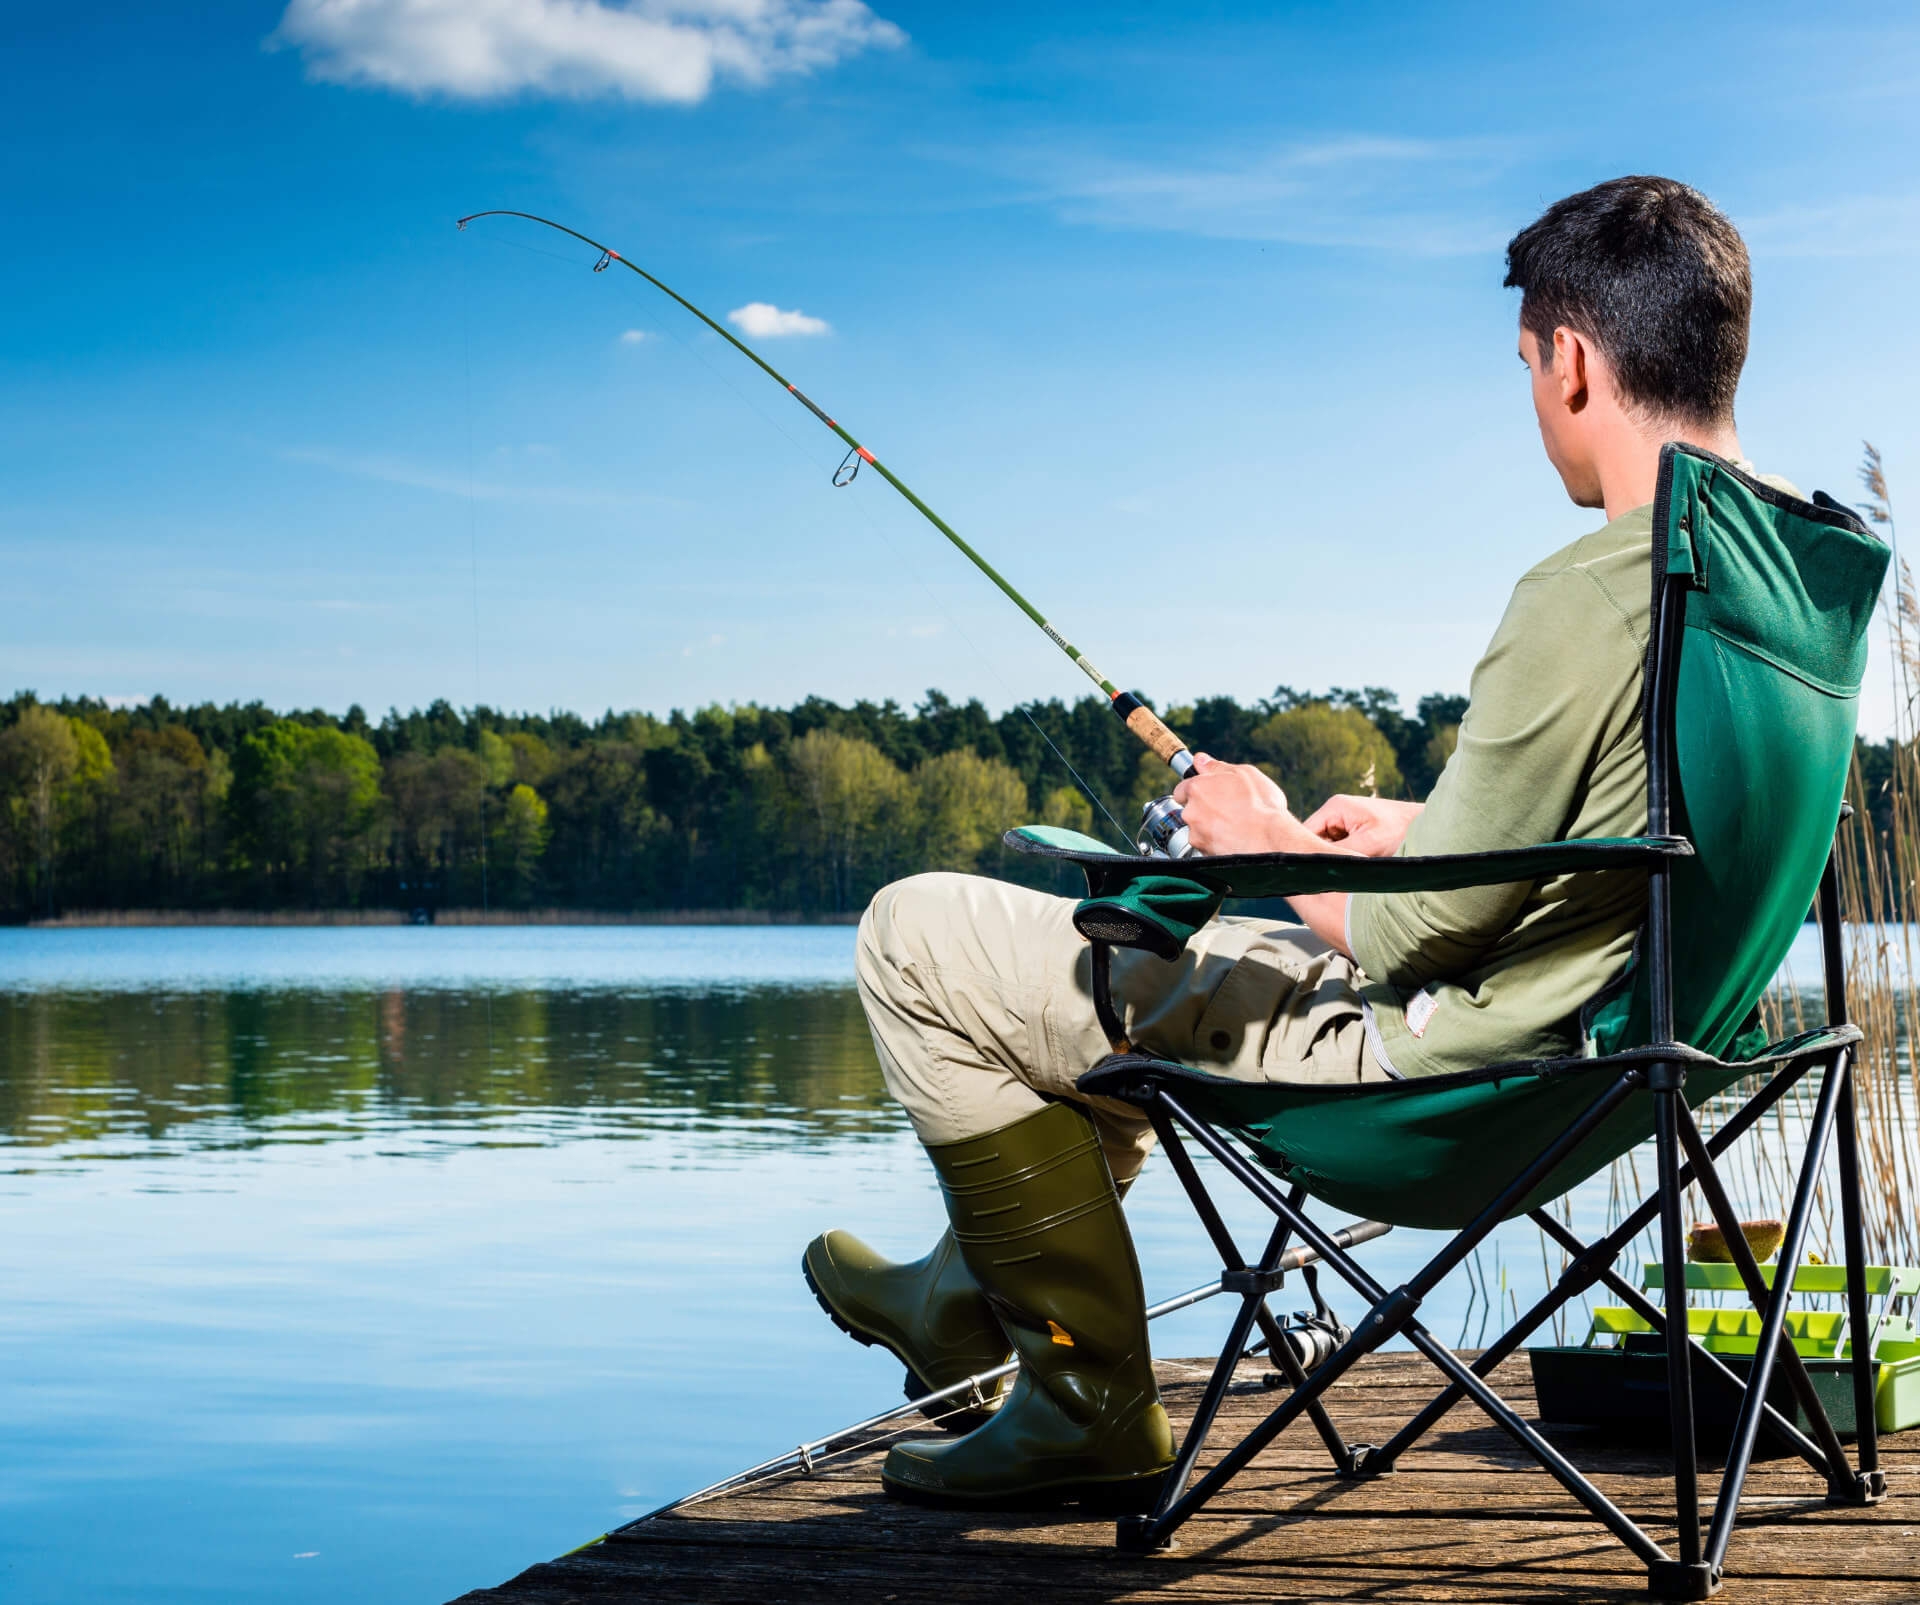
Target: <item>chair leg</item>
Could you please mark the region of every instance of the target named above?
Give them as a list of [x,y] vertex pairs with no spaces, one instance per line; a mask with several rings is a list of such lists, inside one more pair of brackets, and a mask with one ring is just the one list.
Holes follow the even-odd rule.
[[[1842,1079],[1838,1111],[1838,1165],[1847,1284],[1847,1326],[1852,1336],[1852,1372],[1859,1471],[1851,1476],[1848,1485],[1828,1495],[1833,1502],[1855,1505],[1875,1504],[1886,1497],[1886,1479],[1879,1466],[1876,1402],[1877,1365],[1865,1284],[1866,1250],[1859,1172],[1855,1055],[1850,1049],[1833,1066]],[[1847,1021],[1848,1011],[1836,845],[1823,873],[1818,894],[1826,1015],[1830,1024]]]
[[1252,1328],[1259,1296],[1250,1294],[1243,1299],[1171,1467],[1165,1475],[1148,1520],[1157,1520],[1181,1498],[1229,1387]]
[[[1146,1107],[1157,1137],[1223,1263],[1223,1285],[1236,1277],[1246,1280],[1241,1307],[1156,1502],[1155,1515],[1178,1499],[1204,1446],[1255,1322],[1259,1323],[1270,1344],[1286,1353],[1275,1357],[1283,1363],[1293,1358],[1264,1304],[1269,1291],[1280,1283],[1279,1265],[1291,1235],[1291,1224],[1284,1216],[1277,1220],[1258,1267],[1251,1270],[1193,1163],[1191,1154],[1156,1099]],[[1352,1466],[1355,1457],[1322,1405],[1315,1399],[1308,1411],[1339,1472]],[[1289,1196],[1295,1210],[1305,1203],[1306,1189],[1297,1186]]]
[[1842,1488],[1829,1492],[1832,1502],[1854,1505],[1878,1503],[1887,1496],[1886,1477],[1879,1467],[1876,1404],[1877,1367],[1865,1279],[1866,1253],[1859,1170],[1856,1091],[1852,1053],[1846,1055],[1838,1116],[1838,1164],[1842,1214],[1843,1245],[1847,1271],[1848,1328],[1852,1338],[1852,1373],[1859,1468]]
[[1703,1561],[1685,1267],[1686,1259],[1678,1125],[1682,1079],[1678,1066],[1656,1066],[1649,1080],[1655,1102],[1655,1129],[1662,1250],[1671,1444],[1673,1458],[1678,1558],[1650,1566],[1650,1591],[1663,1598],[1698,1599],[1709,1597],[1719,1585],[1713,1569]]
[[1775,1290],[1763,1318],[1747,1395],[1736,1423],[1734,1439],[1723,1474],[1708,1538],[1706,1560],[1716,1573],[1722,1569],[1761,1420],[1759,1406],[1768,1392],[1791,1301],[1792,1281],[1800,1263],[1802,1247],[1844,1082],[1843,1053],[1828,1067],[1814,1111],[1791,1212],[1776,1263]]
[[[1317,1396],[1306,1406],[1306,1413],[1334,1462],[1337,1476],[1357,1477],[1372,1449],[1371,1445],[1361,1444],[1349,1445],[1322,1402]],[[1305,1385],[1307,1375],[1279,1323],[1265,1306],[1264,1299],[1256,1309],[1256,1319],[1282,1376],[1295,1389]]]
[[[1766,1284],[1751,1249],[1741,1231],[1737,1214],[1709,1157],[1689,1112],[1683,1106],[1678,1113],[1678,1132],[1712,1214],[1727,1242],[1728,1250],[1755,1310],[1764,1316],[1773,1295]],[[1842,1443],[1792,1340],[1784,1332],[1775,1357],[1818,1440],[1821,1453],[1820,1468],[1828,1480],[1830,1493],[1851,1485],[1853,1478]]]

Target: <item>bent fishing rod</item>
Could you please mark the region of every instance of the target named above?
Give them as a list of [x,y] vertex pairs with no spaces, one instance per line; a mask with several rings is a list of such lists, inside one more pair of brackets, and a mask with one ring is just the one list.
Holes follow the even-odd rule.
[[592,269],[597,274],[617,263],[638,275],[713,330],[809,410],[849,448],[833,479],[838,488],[851,484],[863,462],[877,472],[1063,651],[1097,686],[1130,731],[1183,779],[1194,770],[1194,759],[1183,740],[1140,700],[1115,686],[986,559],[844,427],[743,341],[668,285],[610,247],[578,231],[540,215],[509,209],[492,209],[459,218],[456,226],[464,232],[469,222],[490,217],[513,217],[536,223],[573,238],[602,254]]

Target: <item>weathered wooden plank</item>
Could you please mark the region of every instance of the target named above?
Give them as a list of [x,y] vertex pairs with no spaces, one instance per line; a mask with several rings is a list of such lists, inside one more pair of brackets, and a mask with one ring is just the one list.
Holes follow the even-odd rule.
[[[1329,1521],[1375,1515],[1451,1520],[1465,1513],[1542,1521],[1592,1521],[1584,1507],[1548,1478],[1495,1471],[1482,1476],[1428,1477],[1410,1474],[1358,1483],[1340,1482],[1323,1473],[1275,1471],[1256,1465],[1216,1496],[1209,1509],[1241,1515],[1283,1514],[1308,1506]],[[1865,1508],[1827,1506],[1822,1485],[1808,1476],[1791,1482],[1748,1483],[1742,1499],[1742,1523],[1792,1514],[1795,1520],[1827,1524],[1920,1522],[1920,1490],[1896,1483],[1894,1497],[1886,1505]],[[676,1520],[735,1520],[748,1502],[767,1511],[753,1519],[778,1520],[781,1509],[801,1520],[806,1510],[886,1499],[876,1480],[820,1479],[776,1484],[684,1511]],[[1597,1473],[1593,1479],[1599,1489],[1637,1519],[1671,1517],[1672,1492],[1640,1478]]]
[[[1327,1522],[1311,1507],[1271,1515],[1201,1512],[1179,1533],[1179,1560],[1186,1565],[1347,1567],[1357,1563],[1381,1570],[1527,1568],[1621,1571],[1627,1553],[1597,1524],[1502,1516],[1410,1520],[1398,1514],[1357,1516]],[[801,1550],[834,1550],[850,1543],[912,1555],[968,1557],[981,1553],[1043,1555],[1069,1549],[1107,1553],[1113,1548],[1113,1523],[1063,1515],[1004,1513],[990,1516],[918,1509],[889,1500],[856,1500],[796,1513],[792,1505],[741,1500],[733,1520],[652,1523],[619,1542],[697,1548],[718,1544],[734,1549],[771,1545]],[[1772,1522],[1737,1530],[1730,1563],[1741,1575],[1911,1579],[1920,1598],[1920,1540],[1863,1541],[1859,1527]],[[1650,1536],[1672,1552],[1671,1522],[1646,1524]]]
[[[1395,1477],[1346,1486],[1384,1486],[1416,1476],[1446,1478],[1529,1478],[1541,1490],[1557,1490],[1558,1485],[1522,1450],[1502,1438],[1484,1450],[1418,1449],[1406,1457]],[[1298,1441],[1283,1437],[1237,1478],[1234,1486],[1251,1486],[1270,1472],[1332,1483],[1332,1463],[1316,1437]],[[1668,1457],[1557,1439],[1558,1448],[1592,1477],[1657,1478],[1668,1475]],[[1799,1487],[1824,1492],[1825,1484],[1798,1458],[1753,1464],[1746,1477],[1748,1489],[1781,1492]],[[804,1481],[878,1483],[880,1454],[828,1466]],[[1879,1461],[1892,1482],[1920,1481],[1920,1454],[1883,1452]],[[1710,1497],[1718,1484],[1718,1464],[1702,1459],[1700,1484]],[[1224,1446],[1212,1446],[1199,1458],[1202,1470],[1216,1462]]]

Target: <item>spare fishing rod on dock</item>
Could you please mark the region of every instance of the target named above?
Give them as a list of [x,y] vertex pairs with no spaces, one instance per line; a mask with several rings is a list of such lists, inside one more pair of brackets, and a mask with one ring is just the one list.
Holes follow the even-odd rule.
[[[981,1408],[990,1402],[987,1388],[1018,1371],[1018,1361],[1010,1361],[855,1423],[674,1500],[582,1544],[571,1554],[677,1510],[795,1472],[810,1476],[826,1459],[877,1446],[875,1434],[908,1416],[923,1415],[936,1422],[942,1413],[937,1407],[955,1400],[954,1410]],[[1227,1292],[1224,1276],[1149,1307],[1144,1314],[1149,1322]],[[1378,1238],[1393,1230],[1386,1222],[1354,1221],[1330,1234],[1332,1243],[1343,1250]],[[1286,1252],[1278,1262],[1278,1271],[1309,1270],[1321,1256],[1312,1246],[1301,1244]],[[1320,1353],[1311,1340],[1337,1336],[1332,1332],[1321,1332],[1317,1320],[1309,1333],[1309,1346],[1294,1357],[1309,1371],[1333,1349]],[[887,1438],[909,1429],[903,1425],[884,1434]],[[1285,1328],[1289,1335],[1304,1329]]]
[[[864,462],[877,472],[1036,625],[1100,689],[1114,712],[1134,735],[1184,779],[1195,770],[1194,758],[1182,738],[1139,698],[1117,687],[987,560],[841,424],[738,337],[677,291],[609,246],[567,226],[537,214],[508,209],[490,209],[459,218],[456,225],[463,232],[471,221],[492,217],[512,217],[532,222],[570,236],[601,254],[591,270],[599,274],[617,262],[659,290],[724,339],[809,410],[849,448],[832,480],[840,489],[852,484]],[[1177,807],[1164,797],[1148,805],[1141,842],[1142,850],[1178,857],[1190,851]]]

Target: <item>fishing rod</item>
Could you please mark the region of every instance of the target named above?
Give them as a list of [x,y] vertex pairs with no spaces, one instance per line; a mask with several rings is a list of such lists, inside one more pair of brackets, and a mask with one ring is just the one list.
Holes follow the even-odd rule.
[[[1049,622],[1005,577],[852,434],[741,339],[657,277],[598,240],[538,214],[508,209],[491,209],[459,218],[456,226],[464,232],[469,222],[488,217],[513,217],[539,224],[571,237],[601,253],[592,270],[598,274],[616,263],[629,269],[712,329],[802,404],[849,448],[833,479],[836,488],[850,485],[863,463],[873,468],[1010,600],[1095,683],[1129,730],[1183,779],[1194,770],[1194,760],[1184,741],[1138,698],[1118,688]],[[1149,820],[1149,828],[1170,836],[1178,821],[1167,827]],[[1162,834],[1153,836],[1165,849]]]
[[[809,1474],[826,1459],[879,1443],[870,1435],[900,1419],[924,1413],[936,1422],[945,1412],[934,1413],[931,1408],[954,1401],[953,1410],[980,1409],[991,1400],[985,1389],[1018,1371],[1018,1361],[1011,1361],[908,1401],[683,1496],[576,1546],[569,1554],[577,1554],[643,1524],[696,1504],[794,1472]],[[1348,1334],[1345,1328],[1333,1329],[1326,1324],[1332,1317],[1315,1293],[1322,1318],[1282,1329],[1304,1371],[1316,1369]],[[1146,1308],[1144,1317],[1150,1322],[1228,1291],[1224,1276]],[[1393,1229],[1389,1223],[1357,1220],[1329,1234],[1334,1245],[1344,1250],[1384,1236]],[[1321,1257],[1311,1245],[1299,1244],[1282,1255],[1276,1267],[1282,1273],[1310,1269]],[[895,1436],[906,1428],[896,1428],[882,1437]]]

